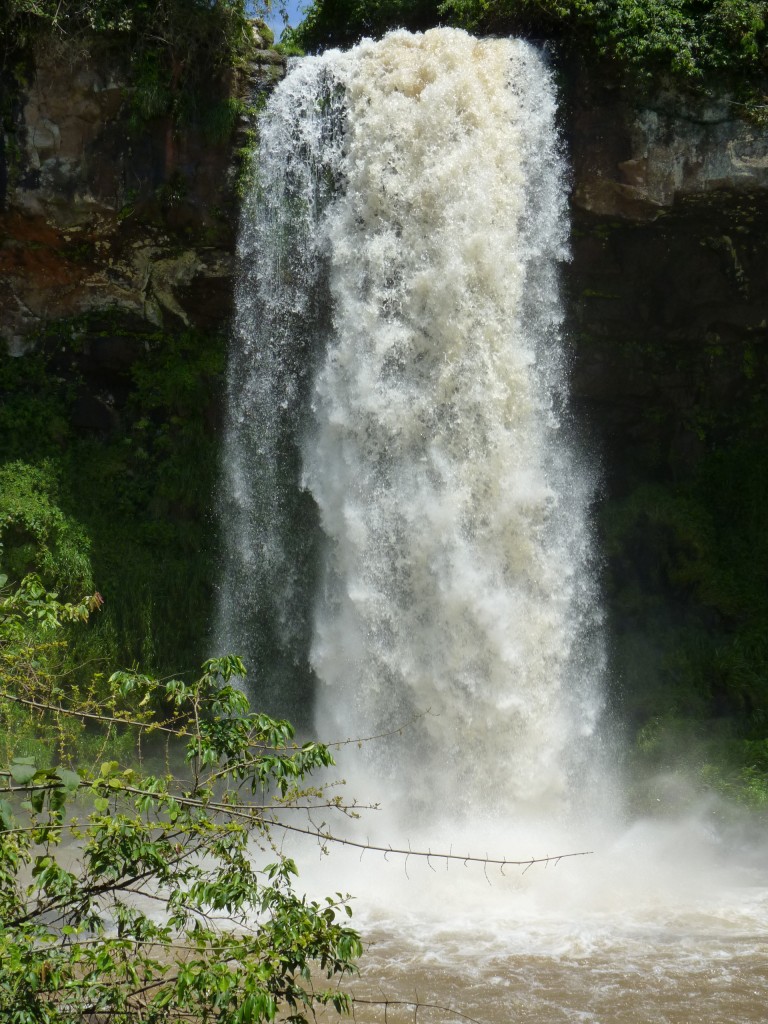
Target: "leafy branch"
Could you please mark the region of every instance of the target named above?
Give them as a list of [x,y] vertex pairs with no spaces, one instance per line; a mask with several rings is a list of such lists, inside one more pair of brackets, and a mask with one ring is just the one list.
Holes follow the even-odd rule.
[[[175,1020],[204,1024],[255,1024],[268,1021],[308,1022],[322,1006],[346,1014],[368,1001],[353,998],[340,985],[354,973],[363,943],[349,923],[350,899],[340,891],[317,901],[295,892],[296,864],[274,839],[275,830],[309,834],[323,845],[334,843],[406,858],[453,861],[505,867],[557,862],[563,857],[530,858],[523,861],[380,846],[344,838],[312,816],[328,812],[356,818],[363,806],[315,783],[313,776],[334,764],[329,746],[314,741],[296,745],[291,724],[252,711],[237,684],[246,670],[235,656],[207,660],[195,681],[157,680],[136,671],[118,672],[82,694],[58,678],[56,650],[67,643],[67,629],[86,622],[102,605],[98,593],[74,604],[62,603],[32,576],[0,600],[0,722],[19,706],[33,718],[39,741],[34,755],[13,748],[0,775],[0,1018],[16,1024],[77,1024],[89,1015],[118,1024],[159,1024]],[[133,757],[103,757],[118,732],[134,738]],[[90,744],[66,723],[74,722],[87,733]],[[306,826],[294,819],[295,812],[306,815]]]
[[[320,1005],[346,1011],[350,1002],[337,983],[351,974],[362,947],[358,935],[345,921],[351,910],[342,893],[314,902],[294,892],[295,863],[272,842],[264,811],[321,804],[323,789],[306,785],[310,776],[333,762],[323,744],[294,745],[291,725],[251,711],[235,683],[245,672],[235,657],[210,659],[195,682],[158,681],[137,672],[117,672],[100,687],[105,692],[68,690],[56,674],[56,651],[66,644],[66,628],[73,622],[83,623],[102,603],[98,594],[75,604],[61,603],[32,576],[0,601],[0,719],[19,706],[32,716],[45,757],[13,751],[0,779],[0,1018],[11,1021],[73,1024],[92,1014],[119,1024],[152,1024],[175,1019],[236,1024],[273,1020],[279,1012],[294,1021],[306,1021]],[[115,759],[88,761],[78,735],[63,724],[74,719],[90,734],[102,733],[101,753],[117,731],[133,732],[150,747],[145,756],[155,764],[160,754],[166,770],[154,774]],[[254,846],[268,853],[259,865]],[[333,808],[342,802],[330,796],[324,804]]]

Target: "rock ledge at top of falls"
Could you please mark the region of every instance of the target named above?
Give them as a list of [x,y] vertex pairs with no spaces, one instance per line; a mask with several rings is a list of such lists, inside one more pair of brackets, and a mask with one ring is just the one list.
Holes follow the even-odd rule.
[[569,132],[574,172],[574,204],[590,213],[634,221],[652,221],[681,198],[719,191],[754,192],[768,188],[768,130],[740,117],[743,107],[726,95],[711,97],[690,97],[663,84],[650,96],[635,99],[628,97],[626,89],[587,86],[577,82],[573,95]]

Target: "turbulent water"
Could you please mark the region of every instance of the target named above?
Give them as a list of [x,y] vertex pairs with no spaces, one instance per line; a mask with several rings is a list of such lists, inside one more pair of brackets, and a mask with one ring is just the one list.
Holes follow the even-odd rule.
[[[567,405],[557,266],[567,257],[565,177],[551,74],[539,51],[519,40],[478,40],[453,29],[403,33],[298,62],[275,91],[260,124],[260,153],[241,230],[238,320],[229,374],[229,415],[222,507],[227,542],[219,644],[246,654],[256,702],[274,712],[295,714],[314,702],[314,729],[325,739],[376,737],[341,749],[339,758],[353,795],[382,802],[378,813],[333,826],[359,843],[514,859],[595,849],[594,855],[511,875],[447,860],[335,854],[309,876],[320,892],[346,887],[360,896],[360,917],[374,941],[372,976],[394,997],[449,1002],[484,1020],[696,1020],[672,1011],[680,979],[711,968],[720,980],[690,983],[690,997],[712,1000],[704,1020],[760,1019],[742,1007],[732,1019],[717,998],[723,969],[754,972],[753,1004],[766,992],[766,972],[753,971],[766,937],[766,899],[756,864],[724,880],[721,837],[706,815],[660,826],[623,824],[600,719],[604,670],[588,511],[595,482],[576,451]],[[654,977],[667,994],[637,1017],[653,991]],[[678,945],[691,932],[686,957]]]
[[558,334],[561,320],[555,262],[564,256],[564,200],[548,69],[531,47],[516,41],[479,42],[455,31],[415,36],[400,34],[327,59],[344,87],[347,129],[340,168],[345,187],[325,215],[334,329],[314,386],[314,427],[305,444],[304,482],[318,502],[325,538],[324,576],[317,606],[311,659],[321,683],[319,724],[324,735],[377,733],[427,711],[416,732],[388,745],[376,766],[397,787],[406,775],[410,799],[428,807],[449,797],[474,808],[535,806],[537,813],[561,799],[575,739],[592,734],[597,705],[580,644],[593,603],[586,571],[585,489],[570,466],[557,409],[561,391]]
[[[563,174],[549,70],[535,49],[517,40],[477,41],[462,32],[443,30],[416,36],[396,32],[380,42],[301,63],[276,92],[262,126],[262,153],[241,240],[238,335],[230,379],[230,423],[227,468],[229,567],[222,614],[223,645],[252,651],[262,677],[274,676],[275,651],[296,664],[312,619],[310,661],[318,680],[318,726],[324,735],[372,735],[422,716],[416,733],[388,743],[375,768],[397,784],[407,762],[412,797],[415,763],[434,767],[418,774],[430,804],[440,777],[452,796],[474,806],[559,807],[582,744],[593,734],[599,705],[599,653],[590,639],[596,608],[587,566],[589,543],[585,509],[591,482],[577,471],[564,434],[557,262],[566,256]],[[319,513],[323,538],[317,554],[309,510],[301,517],[302,489],[311,493]]]

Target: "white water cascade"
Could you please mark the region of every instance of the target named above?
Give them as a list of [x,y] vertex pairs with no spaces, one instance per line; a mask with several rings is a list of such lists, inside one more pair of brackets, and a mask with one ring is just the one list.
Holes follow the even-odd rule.
[[[539,51],[520,40],[476,40],[461,31],[442,29],[415,36],[404,32],[297,62],[271,96],[260,126],[260,151],[241,229],[238,316],[231,362],[222,510],[227,548],[218,645],[246,657],[255,703],[271,713],[300,715],[320,738],[379,737],[341,751],[340,762],[353,796],[381,801],[379,816],[348,824],[348,834],[372,843],[513,858],[598,849],[545,875],[497,878],[446,862],[359,862],[334,850],[318,892],[345,888],[362,897],[359,918],[378,943],[372,986],[388,985],[387,995],[454,1003],[472,1016],[495,1021],[691,1021],[670,1011],[672,989],[684,976],[707,1006],[706,1021],[756,1020],[768,977],[732,996],[727,974],[709,964],[757,963],[768,915],[767,894],[726,897],[711,836],[697,815],[686,823],[620,825],[600,750],[603,656],[588,512],[595,481],[579,455],[567,403],[557,266],[568,256],[564,165],[556,127],[553,79]],[[687,960],[680,957],[680,937],[695,933]],[[634,996],[622,979],[646,976]]]
[[562,427],[563,387],[557,264],[567,253],[562,159],[554,123],[554,92],[546,64],[531,46],[516,40],[478,41],[459,31],[437,30],[418,37],[403,33],[302,63],[276,91],[262,129],[262,156],[243,244],[259,254],[256,283],[246,277],[239,307],[243,365],[237,365],[230,490],[241,492],[229,530],[248,588],[230,586],[222,621],[236,624],[235,605],[252,615],[253,598],[271,574],[268,599],[282,605],[284,626],[295,626],[298,614],[291,602],[300,544],[283,496],[297,481],[281,482],[281,437],[302,450],[301,484],[317,502],[323,534],[310,659],[318,680],[317,730],[326,736],[379,734],[423,714],[416,731],[377,747],[376,772],[393,786],[406,777],[413,807],[435,803],[437,785],[474,808],[533,806],[538,814],[560,806],[583,745],[593,733],[599,706],[599,666],[589,636],[595,618],[586,511],[591,483],[577,469]]
[[522,41],[477,41],[459,32],[439,31],[416,37],[399,33],[331,60],[344,87],[348,125],[341,166],[345,189],[323,218],[330,256],[334,330],[314,387],[315,424],[305,445],[304,481],[318,503],[325,537],[325,573],[316,611],[312,661],[321,682],[319,725],[323,735],[380,733],[427,711],[417,730],[387,744],[375,765],[392,786],[406,778],[411,805],[419,811],[448,799],[479,809],[552,811],[565,792],[575,744],[593,733],[597,706],[593,661],[584,657],[583,639],[594,605],[586,564],[588,549],[585,508],[589,490],[573,467],[557,410],[562,391],[556,263],[566,255],[563,170],[554,123],[555,103],[549,72],[538,53]]

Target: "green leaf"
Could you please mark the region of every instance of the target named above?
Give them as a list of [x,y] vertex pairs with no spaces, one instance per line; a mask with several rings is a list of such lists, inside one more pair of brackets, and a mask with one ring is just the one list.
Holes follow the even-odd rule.
[[16,760],[11,765],[9,770],[12,778],[18,785],[24,786],[31,782],[37,771],[36,766],[32,763],[26,763]]
[[66,803],[66,792],[64,788],[56,786],[50,790],[49,803],[50,809],[53,813],[62,810]]
[[0,800],[0,828],[3,832],[14,827],[15,821],[12,809],[10,803],[5,800]]
[[75,792],[79,787],[81,783],[81,778],[78,773],[69,770],[60,766],[56,770],[56,775],[61,781],[66,791],[69,793]]
[[32,792],[30,796],[30,802],[34,811],[38,813],[42,813],[46,790],[40,789]]

